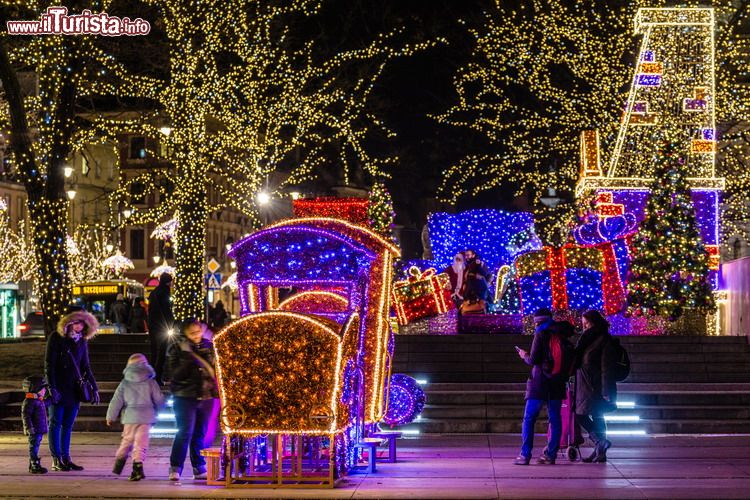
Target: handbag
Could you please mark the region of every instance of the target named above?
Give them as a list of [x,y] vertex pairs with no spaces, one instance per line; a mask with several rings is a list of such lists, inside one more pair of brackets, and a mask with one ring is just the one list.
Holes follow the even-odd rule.
[[479,299],[481,300],[475,301],[466,301],[461,305],[460,312],[462,315],[471,314],[486,314],[486,301]]
[[79,401],[89,403],[93,401],[95,390],[92,383],[85,377],[81,375],[80,370],[77,363],[70,350],[66,351],[71,360],[75,370],[76,378],[75,391]]

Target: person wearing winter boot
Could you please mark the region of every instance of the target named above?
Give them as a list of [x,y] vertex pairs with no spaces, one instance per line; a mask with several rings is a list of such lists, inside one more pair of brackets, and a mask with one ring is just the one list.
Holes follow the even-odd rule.
[[582,315],[582,323],[584,331],[577,344],[575,352],[576,380],[576,423],[588,432],[589,438],[594,443],[594,450],[591,455],[581,460],[586,463],[605,463],[607,450],[611,447],[611,443],[607,438],[605,414],[615,410],[617,394],[616,379],[613,371],[616,355],[609,331],[609,323],[598,310],[589,310]]
[[44,399],[46,394],[47,383],[44,377],[40,376],[30,376],[25,379],[22,384],[22,389],[26,394],[21,409],[24,430],[24,434],[28,436],[29,448],[29,472],[33,474],[43,474],[49,471],[41,465],[39,454],[39,450],[44,434],[48,433],[47,410]]
[[542,407],[546,404],[549,418],[550,432],[547,446],[536,463],[544,465],[555,465],[562,430],[561,409],[562,401],[565,397],[565,377],[559,373],[555,375],[548,373],[552,345],[551,341],[556,332],[552,313],[548,308],[540,308],[534,314],[535,331],[530,352],[517,348],[518,355],[526,364],[532,367],[530,375],[527,381],[525,398],[526,402],[522,427],[522,446],[519,454],[513,463],[517,465],[529,465],[532,454],[535,424]]
[[164,403],[164,397],[158,384],[155,379],[155,371],[148,363],[146,356],[140,353],[135,353],[129,357],[127,364],[123,372],[123,380],[118,386],[109,405],[106,418],[106,424],[110,427],[113,421],[121,420],[123,427],[121,443],[116,453],[114,466],[112,472],[119,475],[123,470],[129,454],[133,451],[133,468],[129,480],[138,481],[145,478],[143,467],[149,444],[149,432],[152,426],[156,421],[158,410]]
[[90,366],[88,343],[95,335],[99,325],[97,319],[91,314],[82,310],[76,310],[59,319],[57,333],[50,335],[47,341],[45,360],[45,375],[49,385],[49,395],[51,403],[49,409],[49,446],[53,462],[52,471],[81,471],[84,467],[73,462],[70,453],[73,426],[79,411],[83,396],[80,390],[79,377],[88,381],[92,390],[90,403],[96,405],[100,400],[97,384]]

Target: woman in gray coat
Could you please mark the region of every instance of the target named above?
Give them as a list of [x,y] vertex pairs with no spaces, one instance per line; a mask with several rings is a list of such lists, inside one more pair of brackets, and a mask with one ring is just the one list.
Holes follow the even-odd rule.
[[576,422],[587,431],[595,447],[593,454],[582,460],[585,462],[606,462],[606,452],[612,443],[606,439],[606,427],[604,414],[616,409],[616,383],[612,369],[614,362],[609,324],[599,311],[589,310],[583,314],[582,320],[584,331],[577,344],[575,365],[577,369],[576,376]]

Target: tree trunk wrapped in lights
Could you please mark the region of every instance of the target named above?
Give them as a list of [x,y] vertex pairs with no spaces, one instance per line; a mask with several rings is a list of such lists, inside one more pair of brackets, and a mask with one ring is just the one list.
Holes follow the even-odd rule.
[[[8,103],[11,132],[10,142],[14,155],[16,169],[25,186],[28,196],[28,206],[32,227],[34,249],[38,266],[37,282],[42,310],[45,318],[45,331],[47,335],[55,331],[58,318],[64,313],[71,296],[67,259],[66,236],[69,204],[64,191],[63,165],[70,152],[70,139],[73,132],[74,110],[77,79],[77,66],[71,54],[74,50],[75,41],[61,39],[48,41],[38,52],[49,59],[48,72],[40,72],[39,99],[44,105],[42,119],[39,123],[39,139],[36,146],[32,146],[27,111],[21,92],[17,75],[11,63],[4,41],[0,41],[0,74]],[[64,67],[66,76],[62,75]]]
[[177,232],[177,247],[176,260],[177,278],[174,285],[174,291],[175,317],[179,320],[193,317],[200,318],[205,315],[203,294],[204,282],[206,224],[208,216],[205,192],[196,191],[185,193],[184,202],[179,205],[178,210],[180,226]]

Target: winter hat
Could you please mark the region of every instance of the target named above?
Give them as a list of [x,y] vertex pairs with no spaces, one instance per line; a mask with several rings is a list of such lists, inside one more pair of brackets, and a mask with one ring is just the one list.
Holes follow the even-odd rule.
[[552,318],[552,312],[547,308],[539,308],[534,314],[534,320],[537,321],[537,320],[550,319]]
[[29,393],[37,393],[43,388],[49,386],[44,376],[36,376],[30,376],[25,378],[22,383],[22,391]]
[[127,365],[130,365],[138,363],[148,363],[147,359],[145,355],[141,353],[133,353],[128,359]]

